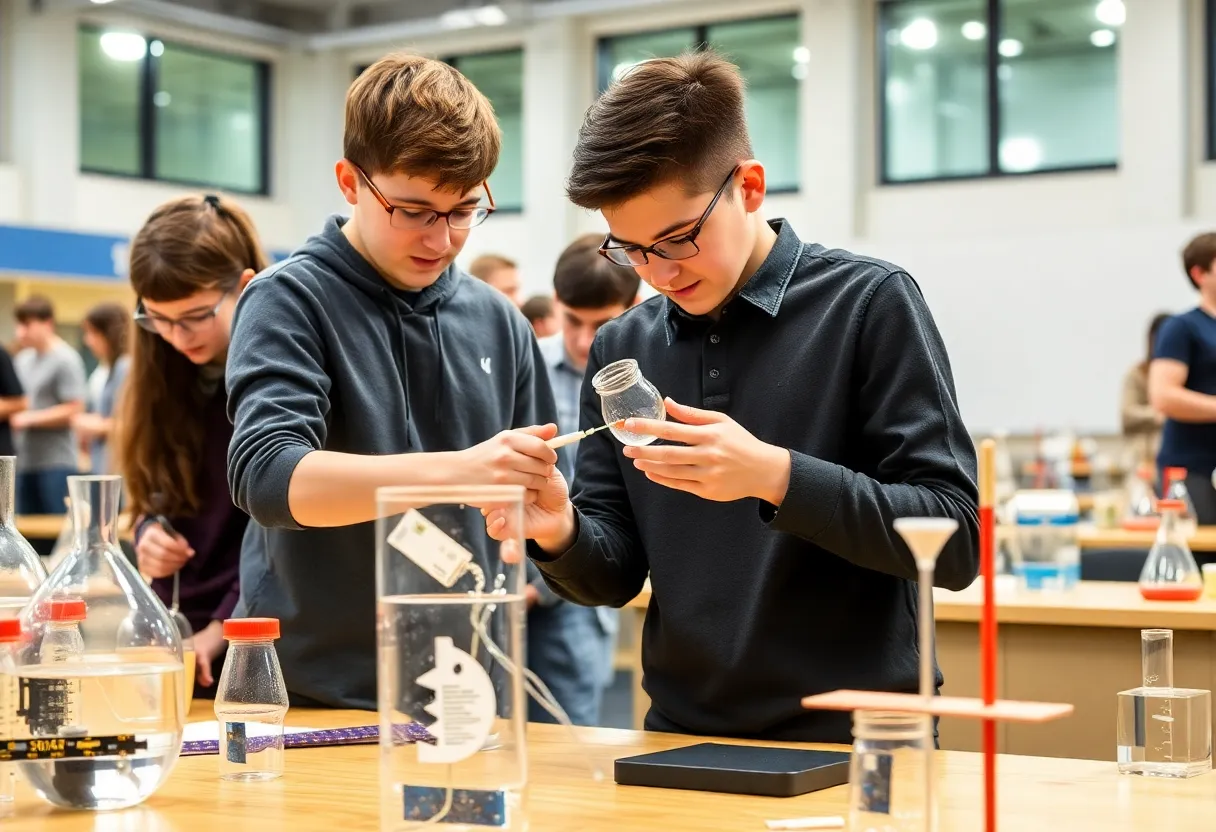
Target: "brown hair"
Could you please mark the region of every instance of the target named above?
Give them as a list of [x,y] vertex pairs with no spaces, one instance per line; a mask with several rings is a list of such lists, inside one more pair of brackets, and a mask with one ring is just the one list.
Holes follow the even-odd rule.
[[567,183],[567,196],[578,206],[591,210],[615,206],[657,186],[678,181],[689,195],[713,191],[735,165],[753,155],[744,114],[744,83],[737,67],[710,49],[674,57],[648,60],[634,67],[611,85],[588,110],[578,134],[572,170]]
[[132,321],[130,312],[119,303],[105,302],[96,305],[89,310],[84,319],[84,323],[97,332],[106,343],[110,354],[106,359],[111,363],[126,354]]
[[500,269],[517,268],[516,262],[504,256],[496,254],[483,254],[474,259],[468,267],[469,274],[483,281],[488,281],[492,274]]
[[552,298],[545,295],[539,295],[528,298],[520,308],[521,312],[530,324],[553,315],[554,309]]
[[1171,315],[1166,313],[1159,313],[1151,319],[1147,335],[1147,349],[1146,358],[1141,366],[1146,368],[1152,360],[1157,336],[1162,325],[1170,319]]
[[[131,508],[138,514],[157,512],[173,515],[190,515],[199,509],[195,471],[203,450],[202,395],[198,382],[198,368],[156,333],[136,328],[129,372],[116,417],[118,470],[124,475]],[[131,243],[129,278],[139,298],[161,302],[177,301],[207,289],[234,290],[246,268],[261,272],[268,264],[252,221],[238,204],[212,196],[189,196],[167,202],[154,211]],[[153,504],[153,494],[162,496]]]
[[344,156],[368,174],[400,172],[433,180],[439,188],[463,194],[485,182],[498,163],[502,137],[491,104],[479,90],[453,67],[439,61],[408,54],[392,54],[381,59],[362,72],[347,91],[345,110]]
[[641,279],[634,268],[615,265],[598,253],[604,235],[592,233],[581,236],[573,241],[558,258],[554,276],[554,287],[557,298],[563,305],[575,309],[598,309],[618,304],[629,308],[637,297]]
[[54,321],[55,317],[53,304],[46,296],[34,294],[30,296],[15,307],[14,314],[17,321],[24,324],[34,321]]
[[1210,270],[1216,257],[1216,233],[1203,233],[1190,240],[1184,249],[1182,255],[1184,270],[1188,281],[1194,288],[1196,284],[1191,274],[1192,268],[1197,267],[1206,272]]

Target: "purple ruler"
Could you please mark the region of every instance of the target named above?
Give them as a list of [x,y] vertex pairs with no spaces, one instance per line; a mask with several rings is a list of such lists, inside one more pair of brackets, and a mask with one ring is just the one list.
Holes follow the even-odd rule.
[[[379,727],[374,725],[303,732],[283,735],[284,748],[293,748],[369,744],[373,744],[379,741]],[[400,744],[423,742],[433,744],[437,741],[422,724],[413,722],[395,726],[395,739]],[[219,740],[201,740],[183,743],[181,756],[213,755],[219,753]],[[249,738],[249,752],[253,753],[271,742],[273,738],[263,737]]]

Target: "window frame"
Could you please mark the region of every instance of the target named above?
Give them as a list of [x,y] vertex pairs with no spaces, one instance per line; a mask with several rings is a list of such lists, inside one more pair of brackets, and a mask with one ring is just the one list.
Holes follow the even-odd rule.
[[[452,54],[445,54],[438,57],[440,61],[447,64],[460,71],[459,63],[462,58],[479,57],[492,57],[518,53],[526,62],[526,53],[523,45]],[[520,215],[524,213],[523,195],[521,192],[519,204],[501,203],[496,205],[495,213],[502,215]],[[522,99],[526,94],[523,81],[523,72],[521,68],[520,86],[521,90],[521,128],[523,125]],[[369,64],[359,69],[359,74],[370,65]],[[520,158],[521,170],[525,159]]]
[[[987,172],[894,179],[889,177],[886,163],[888,148],[886,86],[888,70],[886,36],[889,10],[917,0],[878,0],[874,42],[876,53],[875,103],[877,132],[875,167],[879,186],[892,187],[940,182],[960,182],[992,179],[1021,178],[1061,174],[1119,170],[1119,162],[1060,166],[1024,171],[1003,171],[1000,165],[1000,145],[1002,120],[998,71],[1001,59],[999,48],[1002,32],[1001,0],[987,0],[985,8],[987,32],[986,73],[987,164]],[[1211,6],[1216,0],[1206,0]]]
[[[693,32],[693,41],[690,47],[695,51],[703,51],[709,47],[709,30],[724,25],[782,20],[800,21],[800,12],[795,10],[742,17],[732,17],[700,23],[625,30],[599,35],[596,40],[595,55],[595,87],[593,98],[598,98],[609,86],[613,67],[610,52],[610,45],[613,40],[641,35],[653,35],[688,30]],[[800,171],[798,184],[767,189],[765,194],[774,196],[800,194],[802,176]],[[795,137],[799,155],[803,152],[801,142]]]
[[[156,175],[156,114],[154,98],[158,80],[160,59],[148,50],[140,61],[139,110],[138,132],[140,172],[130,173],[91,168],[82,163],[78,166],[80,173],[137,181],[158,182],[253,196],[267,196],[271,195],[272,95],[272,68],[269,61],[234,53],[223,52],[165,38],[140,31],[147,42],[159,41],[167,48],[212,57],[249,62],[253,66],[260,107],[255,115],[260,121],[260,146],[257,151],[260,164],[260,175],[257,188],[249,189],[199,180]],[[80,32],[101,33],[107,30],[99,25],[82,23],[77,27]],[[83,116],[78,103],[77,130]]]

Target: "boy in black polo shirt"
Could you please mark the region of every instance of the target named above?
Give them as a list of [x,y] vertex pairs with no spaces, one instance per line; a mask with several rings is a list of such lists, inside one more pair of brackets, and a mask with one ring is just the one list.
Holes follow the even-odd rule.
[[[960,526],[937,561],[937,584],[961,590],[977,575],[978,524],[975,450],[960,417],[945,349],[915,282],[896,266],[800,240],[786,221],[764,221],[765,169],[752,156],[743,113],[743,85],[735,67],[710,52],[644,62],[617,82],[591,107],[580,132],[567,191],[576,205],[601,210],[611,230],[602,252],[661,293],[601,328],[590,353],[580,415],[583,428],[602,424],[599,401],[589,379],[615,359],[636,358],[644,375],[667,395],[668,421],[633,426],[667,442],[625,449],[605,430],[582,441],[573,504],[558,473],[526,513],[529,553],[557,594],[585,605],[622,605],[637,594],[649,572],[653,592],[643,638],[644,687],[653,701],[645,726],[654,730],[822,742],[850,742],[849,714],[803,711],[799,697],[839,688],[915,691],[918,684],[916,565],[891,525],[901,515],[954,517]],[[490,514],[490,532],[502,534],[503,519]]]

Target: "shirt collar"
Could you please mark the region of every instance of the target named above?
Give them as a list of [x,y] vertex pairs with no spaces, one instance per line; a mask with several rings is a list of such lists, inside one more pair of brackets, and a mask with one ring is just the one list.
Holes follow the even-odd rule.
[[[804,245],[788,222],[783,219],[774,219],[767,224],[778,234],[773,247],[759,267],[738,293],[737,297],[749,303],[772,317],[777,316],[786,290],[800,259]],[[682,321],[705,320],[700,316],[689,315],[668,298],[663,297],[665,327],[668,345],[672,344]]]

